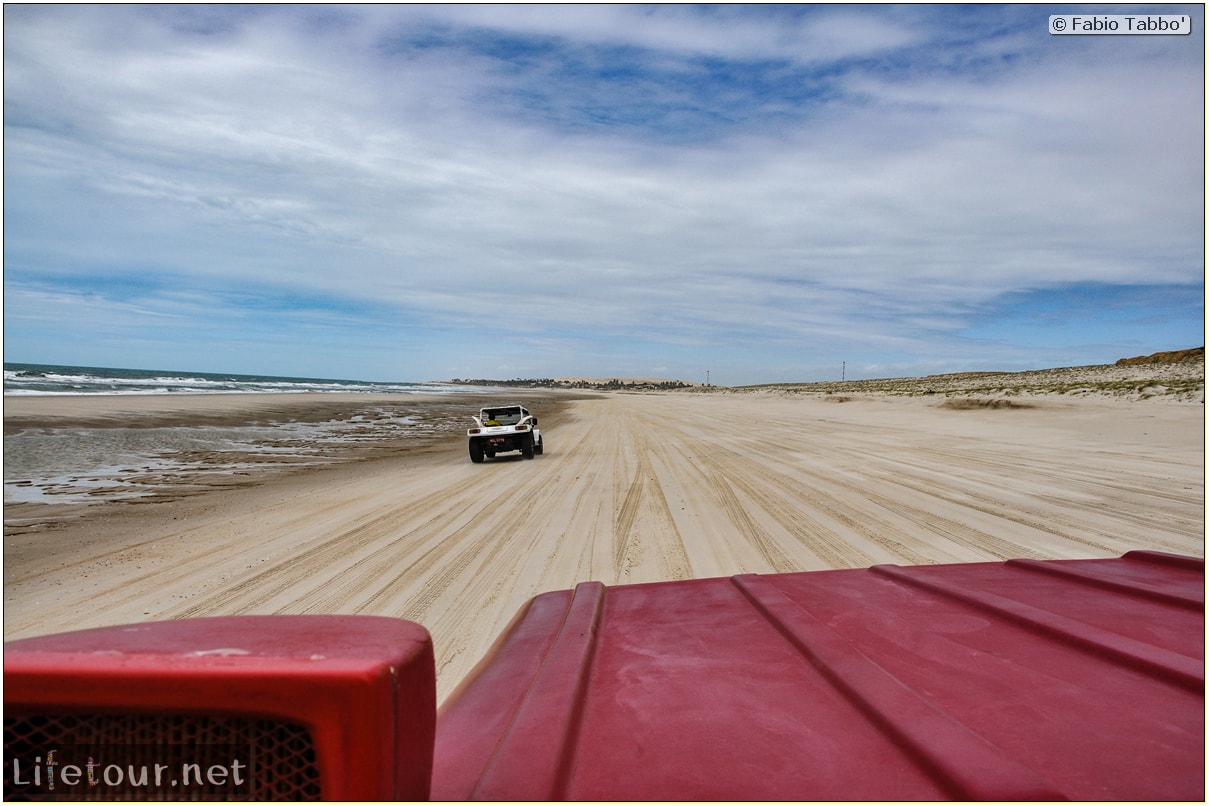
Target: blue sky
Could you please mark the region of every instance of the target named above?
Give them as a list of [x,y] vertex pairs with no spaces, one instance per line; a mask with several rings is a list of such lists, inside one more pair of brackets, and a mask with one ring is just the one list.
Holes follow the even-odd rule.
[[296,6],[8,5],[4,9],[4,356],[6,361],[387,380],[593,376],[667,377],[738,384],[856,378],[1079,365],[1204,344],[1205,59],[1203,6],[1138,6],[1138,12],[1192,14],[1190,36],[1050,36],[1049,13],[1130,12],[1126,6]]

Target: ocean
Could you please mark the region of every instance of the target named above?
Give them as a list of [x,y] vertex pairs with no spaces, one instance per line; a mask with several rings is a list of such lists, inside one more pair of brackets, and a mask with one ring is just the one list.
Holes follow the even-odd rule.
[[[301,466],[343,461],[394,445],[451,437],[468,427],[475,406],[463,403],[459,395],[493,393],[490,387],[434,383],[384,382],[4,363],[4,394],[6,398],[43,396],[152,395],[251,393],[287,402],[291,393],[366,393],[366,404],[311,405],[232,424],[170,424],[138,422],[137,427],[37,424],[26,427],[7,422],[4,443],[4,503],[81,504],[144,498],[183,489],[200,490],[229,484],[232,478]],[[6,512],[6,530],[21,519]],[[380,400],[383,393],[398,397],[397,402]]]
[[441,393],[478,391],[483,388],[434,383],[380,382],[154,370],[141,370],[10,363],[4,363],[4,395],[59,395],[207,393],[367,392],[372,393]]

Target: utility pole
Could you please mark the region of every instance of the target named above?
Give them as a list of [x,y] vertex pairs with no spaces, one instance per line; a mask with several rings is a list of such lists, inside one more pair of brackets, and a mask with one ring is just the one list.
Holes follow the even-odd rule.
[[842,363],[842,382],[846,382],[846,361],[845,361],[843,362]]
[[707,388],[710,384],[709,377],[709,371],[707,368],[707,379],[706,384]]

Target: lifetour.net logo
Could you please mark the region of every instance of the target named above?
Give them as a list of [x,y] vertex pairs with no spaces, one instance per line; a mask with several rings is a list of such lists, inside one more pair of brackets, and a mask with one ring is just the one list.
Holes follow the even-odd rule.
[[63,745],[47,747],[39,751],[5,757],[4,799],[128,799],[133,797],[159,799],[187,799],[218,796],[234,797],[249,794],[251,776],[249,748],[228,745],[90,746]]

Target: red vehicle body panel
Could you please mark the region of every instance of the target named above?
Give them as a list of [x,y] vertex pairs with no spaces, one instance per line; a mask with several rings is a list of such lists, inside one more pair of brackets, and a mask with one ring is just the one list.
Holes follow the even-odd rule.
[[614,586],[590,583],[533,598],[437,714],[432,644],[424,628],[398,619],[349,616],[246,616],[162,622],[68,633],[5,644],[6,797],[12,758],[70,742],[73,715],[137,715],[154,720],[117,743],[169,746],[182,742],[177,715],[254,716],[303,726],[309,732],[319,788],[285,796],[333,799],[554,800],[929,800],[946,799],[1205,800],[1204,561],[1150,552],[1133,552],[1115,559],[866,568]]
[[585,583],[570,591],[539,595],[524,608],[490,654],[443,706],[439,715],[432,796],[440,800],[868,800],[947,799],[1204,800],[1204,561],[1135,551],[1120,559],[991,563],[840,570],[618,586]]
[[[44,721],[48,715],[134,715],[169,718],[181,715],[270,719],[300,725],[310,734],[321,798],[329,800],[420,800],[428,798],[436,705],[433,651],[428,631],[418,625],[394,618],[323,616],[247,616],[193,619],[102,628],[6,643],[4,662],[6,793],[9,798],[10,725],[26,715]],[[70,733],[48,735],[34,746],[40,756],[72,739]],[[260,799],[264,776],[253,776],[239,799]],[[66,791],[63,782],[53,794],[43,787],[32,794],[90,797],[97,792]],[[165,728],[152,738],[167,745],[187,740]],[[151,799],[173,798],[170,788]],[[115,752],[136,740],[118,740]],[[60,749],[61,762],[73,761]]]

